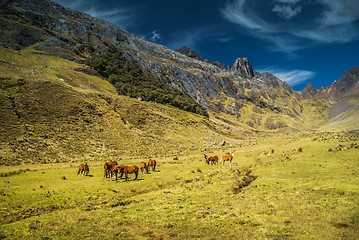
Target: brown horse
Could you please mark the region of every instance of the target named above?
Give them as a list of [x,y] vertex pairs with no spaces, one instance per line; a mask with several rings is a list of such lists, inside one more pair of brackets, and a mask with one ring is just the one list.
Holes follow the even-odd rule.
[[114,171],[116,178],[116,182],[117,180],[117,173],[121,173],[120,177],[121,179],[123,175],[125,172],[126,181],[128,181],[128,174],[136,173],[135,174],[136,176],[134,180],[137,180],[139,168],[137,165],[129,166],[119,165],[121,166],[115,166],[112,170],[113,173]]
[[[120,171],[124,168],[126,167],[123,165],[116,165],[111,169],[111,173],[115,173],[115,177],[117,182],[117,174],[122,172]],[[123,172],[120,177],[121,179],[122,177]]]
[[148,174],[149,172],[148,171],[148,167],[146,163],[145,162],[141,162],[140,165],[141,175],[145,169]]
[[218,157],[216,156],[211,156],[204,154],[204,158],[206,159],[206,163],[209,164],[210,161],[212,166],[212,164],[218,164]]
[[221,162],[223,166],[224,164],[225,161],[229,161],[230,163],[230,167],[231,165],[231,163],[234,156],[234,153],[229,154],[231,155],[227,155],[223,156],[220,162]]
[[118,165],[117,162],[118,161],[109,161],[111,162],[106,162],[104,165],[104,176],[106,179],[108,175],[111,179],[112,176],[111,174],[111,170],[112,170],[114,166]]
[[81,164],[79,167],[78,174],[77,174],[78,176],[81,172],[81,175],[88,175],[89,171],[89,168],[86,162],[85,164]]
[[152,170],[155,171],[156,164],[157,164],[156,160],[154,160],[150,159],[148,162],[148,169],[151,165],[152,166]]

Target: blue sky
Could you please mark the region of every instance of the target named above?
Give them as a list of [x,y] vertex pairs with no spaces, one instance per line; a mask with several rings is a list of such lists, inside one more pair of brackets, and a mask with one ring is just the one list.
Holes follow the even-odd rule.
[[248,57],[256,71],[261,72],[267,71],[272,73],[282,80],[287,82],[294,90],[302,90],[309,81],[317,88],[330,85],[348,70],[359,64],[359,0],[206,0],[184,0],[178,1],[154,0],[55,0],[59,3],[72,9],[85,12],[95,17],[106,20],[130,32],[171,49],[177,49],[184,45],[199,53],[203,58],[212,61],[217,61],[231,66],[238,57]]

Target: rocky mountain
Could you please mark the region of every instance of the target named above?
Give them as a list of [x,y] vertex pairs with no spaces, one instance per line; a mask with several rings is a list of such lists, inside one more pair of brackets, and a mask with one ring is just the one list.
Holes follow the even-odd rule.
[[350,96],[359,95],[359,64],[350,70],[346,71],[341,78],[333,82],[331,86],[323,87],[316,89],[314,87],[310,82],[303,90],[298,92],[301,98],[305,99],[316,98],[332,98],[336,99],[345,96]]
[[[263,74],[255,73],[247,59],[241,58],[237,59],[233,67],[229,69],[218,63],[211,63],[199,60],[150,42],[125,31],[105,21],[94,18],[86,14],[74,11],[47,0],[6,0],[1,3],[0,33],[1,46],[19,49],[28,46],[33,46],[40,51],[76,62],[82,62],[88,54],[107,51],[110,47],[114,47],[120,51],[129,59],[135,60],[145,71],[149,71],[171,87],[179,90],[188,95],[198,103],[208,109],[216,111],[220,111],[238,116],[243,114],[243,107],[248,106],[255,106],[271,112],[279,112],[291,116],[298,116],[302,107],[299,101],[293,95],[292,90],[286,83],[281,81],[270,74]],[[187,49],[187,54],[192,52]]]

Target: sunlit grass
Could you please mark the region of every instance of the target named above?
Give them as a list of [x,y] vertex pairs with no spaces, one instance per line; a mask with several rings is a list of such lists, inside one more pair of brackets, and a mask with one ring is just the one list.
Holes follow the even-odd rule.
[[[280,139],[255,142],[235,149],[234,162],[231,167],[227,165],[206,165],[202,154],[178,156],[175,161],[172,157],[164,158],[157,158],[158,163],[157,171],[140,175],[136,182],[133,175],[128,183],[123,179],[116,181],[103,178],[102,162],[88,162],[90,169],[90,176],[77,176],[77,163],[50,164],[0,168],[1,173],[11,172],[17,169],[30,169],[1,179],[1,234],[10,238],[36,238],[47,237],[53,239],[77,239],[79,234],[86,239],[91,239],[95,236],[105,239],[150,239],[154,238],[173,239],[235,239],[241,236],[246,239],[336,239],[340,238],[355,239],[358,232],[359,189],[357,183],[357,174],[359,170],[357,163],[358,148],[350,148],[335,153],[327,150],[341,144],[348,146],[354,142],[358,143],[357,136],[355,142],[343,136],[336,137],[333,135],[322,138],[315,135],[293,139]],[[242,173],[249,170],[258,178],[237,194],[233,191]],[[120,164],[138,164],[149,159],[120,160]],[[224,151],[218,151],[213,154],[223,155]]]

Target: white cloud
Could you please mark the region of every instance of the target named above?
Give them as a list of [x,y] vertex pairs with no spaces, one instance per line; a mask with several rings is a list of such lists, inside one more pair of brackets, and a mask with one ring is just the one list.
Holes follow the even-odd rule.
[[273,31],[271,28],[270,24],[268,24],[254,12],[253,15],[249,8],[248,11],[245,7],[246,0],[236,0],[231,3],[227,3],[227,4],[224,9],[221,9],[221,12],[224,17],[231,22],[236,23],[243,26],[253,30],[258,30],[266,32],[270,32]]
[[151,34],[153,35],[149,38],[152,42],[156,42],[161,39],[161,37],[159,33],[155,30],[154,31],[153,30]]
[[56,2],[68,8],[86,13],[93,17],[105,20],[114,24],[121,28],[125,29],[134,24],[135,24],[135,18],[133,14],[134,9],[126,7],[121,7],[117,5],[112,8],[100,8],[104,5],[100,1],[96,0],[53,0]]
[[[275,51],[290,52],[310,46],[314,44],[322,43],[347,42],[354,41],[359,39],[359,30],[358,26],[359,16],[359,1],[351,0],[331,1],[333,0],[318,0],[309,2],[301,0],[272,0],[269,5],[273,7],[269,9],[257,7],[261,0],[232,0],[233,1],[227,3],[221,11],[223,17],[229,21],[238,25],[241,31],[260,39],[264,39],[272,43],[275,47],[270,47]],[[282,18],[282,22],[274,19],[278,16]],[[321,12],[316,11],[321,8]]]
[[263,73],[264,72],[269,72],[281,80],[286,82],[292,87],[300,84],[307,81],[315,76],[315,73],[311,71],[295,69],[296,70],[284,70],[279,68],[273,67],[269,67],[267,68],[257,69],[256,71]]
[[217,41],[225,43],[228,42],[232,41],[234,39],[231,37],[221,37],[217,39]]
[[302,7],[299,6],[297,7],[290,5],[284,4],[286,5],[276,4],[275,4],[273,9],[271,10],[274,12],[278,14],[278,16],[279,16],[285,19],[290,19],[294,17],[301,12],[302,8]]

